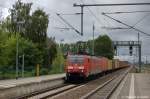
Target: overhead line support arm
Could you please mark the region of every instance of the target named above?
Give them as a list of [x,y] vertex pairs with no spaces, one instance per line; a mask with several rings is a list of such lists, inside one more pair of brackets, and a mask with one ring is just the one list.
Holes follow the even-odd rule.
[[81,7],[81,34],[82,36],[84,31],[83,30],[83,19],[84,21],[83,16],[83,11],[84,7],[89,6],[123,6],[136,5],[150,5],[150,3],[120,3],[116,4],[73,4],[74,7]]
[[123,6],[136,5],[150,5],[150,3],[120,3],[116,4],[76,4],[72,5],[75,7],[79,7],[92,6]]

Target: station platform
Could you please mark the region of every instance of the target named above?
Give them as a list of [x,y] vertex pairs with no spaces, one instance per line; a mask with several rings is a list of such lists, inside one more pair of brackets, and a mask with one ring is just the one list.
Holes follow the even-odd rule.
[[7,80],[0,80],[0,89],[8,88],[15,87],[15,86],[27,84],[32,83],[40,82],[48,80],[53,80],[54,79],[61,78],[65,77],[65,74],[51,74],[53,75],[48,75],[36,77],[32,77],[22,78]]
[[16,99],[14,98],[19,97],[33,92],[41,90],[48,88],[50,88],[64,83],[64,80],[65,74],[52,74],[54,75],[50,75],[35,77],[21,78],[17,79],[5,80],[0,80],[0,99]]
[[150,99],[150,73],[131,73],[127,74],[127,75],[121,83],[113,94],[110,99]]

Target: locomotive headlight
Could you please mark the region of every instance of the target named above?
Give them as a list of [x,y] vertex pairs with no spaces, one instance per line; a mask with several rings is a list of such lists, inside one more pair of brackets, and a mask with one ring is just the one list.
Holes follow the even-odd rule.
[[79,69],[84,69],[84,66],[80,66]]
[[68,66],[68,69],[73,69],[73,67],[72,66]]
[[83,72],[83,69],[80,71]]

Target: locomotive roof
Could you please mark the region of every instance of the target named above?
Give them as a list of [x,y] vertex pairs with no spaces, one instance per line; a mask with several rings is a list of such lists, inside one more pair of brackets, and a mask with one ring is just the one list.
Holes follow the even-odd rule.
[[68,55],[68,57],[81,57],[79,58],[83,57],[87,57],[100,58],[105,58],[100,56],[99,57],[95,56],[83,55]]
[[70,57],[84,57],[89,55],[67,55]]

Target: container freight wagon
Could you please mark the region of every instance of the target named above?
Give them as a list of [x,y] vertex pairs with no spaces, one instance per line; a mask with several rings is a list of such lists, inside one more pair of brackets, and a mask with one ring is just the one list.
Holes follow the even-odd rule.
[[114,69],[120,68],[119,67],[119,59],[114,59],[113,61],[113,65]]
[[127,61],[119,61],[119,66],[122,67],[128,67],[129,66]]
[[112,70],[113,68],[113,61],[112,60],[108,60],[108,70]]

